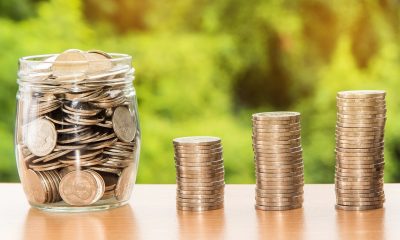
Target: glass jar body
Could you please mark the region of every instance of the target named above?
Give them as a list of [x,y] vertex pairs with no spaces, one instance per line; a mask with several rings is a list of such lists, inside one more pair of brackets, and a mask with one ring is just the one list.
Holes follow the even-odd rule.
[[[61,55],[30,57],[20,60],[19,79],[19,89],[17,95],[17,106],[15,136],[16,159],[20,178],[29,203],[39,209],[55,211],[86,211],[112,208],[123,205],[129,200],[136,178],[139,161],[140,147],[140,128],[137,109],[136,92],[132,84],[133,78],[133,70],[130,64],[130,58],[121,58],[107,54],[107,58],[84,62],[86,67],[82,68],[82,62],[73,62],[67,61],[57,62],[57,57]],[[90,70],[90,65],[96,66]]]

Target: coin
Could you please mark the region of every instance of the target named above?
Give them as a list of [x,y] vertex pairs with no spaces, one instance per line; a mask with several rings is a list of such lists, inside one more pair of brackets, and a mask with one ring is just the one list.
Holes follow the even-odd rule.
[[27,137],[26,144],[28,148],[34,155],[39,156],[44,156],[52,152],[56,145],[57,139],[57,133],[55,127],[53,123],[45,119],[40,118],[33,121],[27,126],[28,132],[26,136]]
[[56,76],[60,76],[70,74],[76,74],[85,73],[88,69],[89,64],[87,59],[82,51],[73,49],[70,49],[58,55],[54,61],[52,68],[53,72]]
[[255,209],[257,210],[268,211],[282,211],[295,209],[300,208],[302,207],[302,203],[298,203],[293,205],[287,206],[283,206],[277,207],[279,206],[272,207],[260,205],[255,205]]
[[335,205],[335,208],[339,210],[343,210],[356,211],[360,211],[369,210],[378,209],[383,207],[383,203],[381,204],[366,206],[349,206]]
[[126,142],[131,142],[134,140],[136,132],[136,117],[127,107],[121,106],[117,108],[116,108],[113,114],[112,120],[114,132],[121,141]]
[[88,73],[92,73],[108,71],[112,68],[112,63],[110,60],[111,56],[104,52],[97,50],[93,50],[85,53],[84,55],[88,61]]
[[223,203],[215,206],[211,206],[207,207],[205,206],[189,207],[177,205],[177,210],[186,211],[191,211],[196,212],[207,211],[221,209],[223,208]]
[[337,93],[337,97],[339,98],[350,99],[348,98],[352,99],[357,98],[355,99],[374,98],[383,98],[386,96],[386,92],[382,90],[354,90],[352,91],[342,91]]
[[133,189],[134,179],[133,179],[135,171],[134,170],[135,166],[131,165],[123,170],[121,175],[118,180],[115,190],[115,195],[118,200],[124,201],[128,200],[129,197]]
[[38,174],[37,174],[33,171],[29,169],[30,170],[27,170],[24,176],[26,179],[27,184],[23,184],[24,189],[26,194],[29,201],[35,204],[41,204],[46,202],[46,188],[44,184]]
[[257,120],[270,119],[277,120],[281,120],[296,119],[296,120],[300,118],[300,114],[297,112],[264,112],[262,113],[256,113],[252,115],[252,118]]
[[197,146],[210,145],[217,144],[221,142],[221,139],[217,137],[203,136],[196,136],[192,137],[186,137],[176,138],[173,140],[173,144],[176,145],[193,145]]
[[177,153],[210,153],[219,152],[223,150],[221,145],[217,144],[219,145],[210,145],[206,147],[208,148],[203,148],[190,146],[186,146],[178,145],[174,146],[174,150],[175,149]]
[[96,202],[101,198],[104,193],[105,189],[105,185],[100,175],[93,171],[86,170],[84,171],[74,171],[70,172],[63,177],[60,183],[60,194],[63,200],[67,203],[71,205],[78,206],[83,206],[92,204]]

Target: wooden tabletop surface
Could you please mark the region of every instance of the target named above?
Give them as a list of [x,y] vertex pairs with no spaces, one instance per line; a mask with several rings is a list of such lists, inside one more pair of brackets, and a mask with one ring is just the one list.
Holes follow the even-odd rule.
[[66,239],[71,240],[106,239],[214,239],[337,239],[363,240],[368,239],[399,239],[400,233],[400,184],[385,184],[386,201],[384,209],[360,212],[339,211],[334,208],[335,200],[334,185],[305,185],[305,202],[303,208],[289,211],[275,212],[255,211],[254,206],[254,185],[227,185],[225,196],[225,209],[200,213],[180,212],[175,209],[175,185],[136,185],[129,205],[112,210],[88,213],[46,213],[29,207],[22,190],[21,184],[0,184],[0,239]]

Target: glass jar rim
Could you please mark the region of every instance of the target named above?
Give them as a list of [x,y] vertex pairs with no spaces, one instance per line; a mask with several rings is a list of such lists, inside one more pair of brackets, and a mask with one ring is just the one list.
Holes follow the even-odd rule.
[[[50,60],[48,60],[49,58],[54,57],[59,55],[61,54],[40,54],[42,55],[37,55],[27,56],[19,58],[19,62],[25,64],[49,63],[51,63],[51,64],[55,62],[54,59]],[[132,61],[132,57],[130,55],[121,53],[107,53],[107,54],[112,57],[108,60],[114,63],[129,61]],[[67,64],[80,64],[90,62],[100,62],[105,60],[88,60],[86,61],[57,61],[58,63]]]

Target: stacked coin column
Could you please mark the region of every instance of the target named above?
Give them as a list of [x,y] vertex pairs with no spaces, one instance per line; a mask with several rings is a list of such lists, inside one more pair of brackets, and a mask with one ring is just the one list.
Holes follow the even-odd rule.
[[337,110],[336,137],[336,171],[335,176],[336,194],[337,204],[335,208],[345,210],[364,210],[375,209],[383,207],[384,199],[383,181],[384,169],[384,131],[386,119],[385,91],[345,91],[337,93]]
[[189,137],[177,138],[173,140],[175,155],[177,191],[177,209],[191,211],[203,211],[219,209],[223,207],[224,199],[224,176],[223,151],[220,138],[214,137],[203,137]]
[[256,175],[256,203],[255,208],[261,210],[288,210],[302,207],[303,199],[303,187],[304,183],[302,151],[300,135],[300,114],[296,112],[268,112],[253,114],[253,148],[255,157]]

